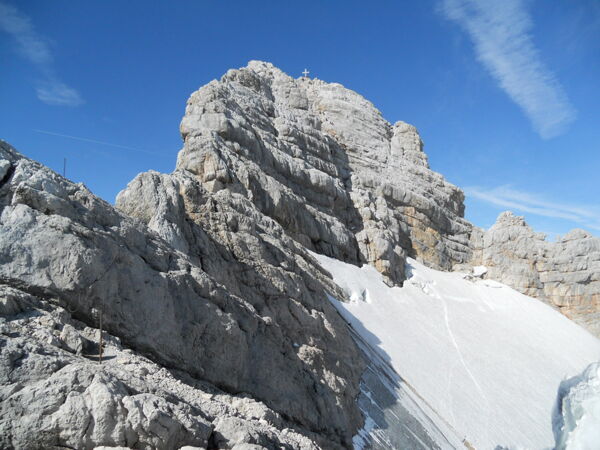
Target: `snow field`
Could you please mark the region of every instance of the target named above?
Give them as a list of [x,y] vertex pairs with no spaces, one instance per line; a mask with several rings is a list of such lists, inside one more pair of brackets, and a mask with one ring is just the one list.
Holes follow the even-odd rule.
[[494,281],[466,279],[464,274],[442,272],[430,269],[412,259],[408,261],[408,279],[401,288],[387,286],[378,272],[371,266],[356,267],[321,255],[314,254],[322,266],[331,273],[335,281],[348,295],[350,302],[332,301],[342,315],[365,341],[369,343],[422,398],[461,435],[477,449],[494,449],[498,447],[540,449],[555,447],[552,425],[553,411],[561,382],[581,372],[590,364],[600,359],[600,341],[583,329],[547,305]]

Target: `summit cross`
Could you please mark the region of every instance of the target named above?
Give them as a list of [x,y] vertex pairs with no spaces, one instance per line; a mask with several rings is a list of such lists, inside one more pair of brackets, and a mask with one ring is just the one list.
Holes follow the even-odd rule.
[[303,72],[302,73],[305,78],[307,77],[310,72],[305,68]]

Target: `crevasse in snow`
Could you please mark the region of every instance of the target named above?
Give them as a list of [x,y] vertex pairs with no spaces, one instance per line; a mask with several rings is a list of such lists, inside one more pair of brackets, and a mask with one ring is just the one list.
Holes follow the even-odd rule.
[[583,373],[563,382],[558,395],[553,425],[556,438],[556,450],[588,450],[600,448],[600,362],[589,365]]
[[[418,396],[463,439],[478,449],[513,448],[545,449],[554,447],[552,423],[553,410],[561,382],[565,379],[579,373],[588,365],[600,359],[600,341],[547,305],[497,282],[467,278],[464,274],[442,272],[430,269],[413,260],[408,261],[409,276],[403,287],[388,287],[374,268],[367,266],[360,268],[320,255],[315,255],[323,267],[329,271],[338,285],[344,289],[351,301],[333,303],[357,334],[386,361]],[[372,435],[377,427],[371,427]]]

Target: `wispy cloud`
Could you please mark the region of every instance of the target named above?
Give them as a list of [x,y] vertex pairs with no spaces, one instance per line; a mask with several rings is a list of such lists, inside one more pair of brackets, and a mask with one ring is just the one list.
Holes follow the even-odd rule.
[[97,140],[88,138],[69,135],[65,134],[42,130],[37,129],[33,129],[34,132],[43,134],[65,138],[73,140],[97,144],[107,146],[139,152],[148,154],[157,155],[162,155],[161,153],[137,148],[104,141]]
[[576,116],[576,112],[556,77],[543,62],[530,34],[532,22],[526,8],[527,0],[442,0],[441,9],[444,15],[461,26],[469,35],[473,43],[478,60],[482,63],[512,100],[519,105],[542,138],[547,139],[563,133]]
[[0,1],[0,30],[5,32],[12,36],[16,43],[17,49],[20,55],[38,67],[44,77],[36,87],[36,92],[39,99],[47,104],[67,106],[77,106],[85,103],[78,91],[59,80],[55,73],[53,65],[53,56],[47,41],[36,32],[30,18],[23,14],[13,6]]
[[83,103],[83,100],[76,90],[57,80],[51,80],[40,83],[36,90],[38,98],[45,103],[53,105],[66,106],[77,106]]
[[469,187],[464,189],[468,197],[469,196],[503,208],[508,208],[518,211],[551,218],[567,220],[589,229],[600,230],[600,207],[591,205],[581,205],[567,204],[551,201],[539,195],[526,192],[515,189],[509,186],[502,186],[489,189],[477,187]]

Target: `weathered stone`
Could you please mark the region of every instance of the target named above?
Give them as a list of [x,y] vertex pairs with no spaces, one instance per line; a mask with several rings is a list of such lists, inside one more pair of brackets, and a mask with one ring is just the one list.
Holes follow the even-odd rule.
[[229,71],[220,80],[209,83],[190,97],[181,125],[184,147],[178,156],[177,172],[191,172],[211,193],[225,189],[251,200],[261,212],[276,220],[292,238],[308,248],[348,262],[374,264],[392,283],[404,280],[404,259],[407,254],[418,258],[437,268],[451,269],[454,264],[467,262],[470,256],[468,241],[471,226],[462,217],[464,210],[462,192],[429,169],[421,140],[415,128],[403,122],[392,125],[384,120],[372,104],[359,95],[339,85],[305,78],[293,79],[268,63],[253,61],[245,68]]
[[10,167],[11,169],[11,163],[7,160],[4,159],[0,160],[0,184],[8,174]]
[[[365,362],[342,320],[327,299],[327,292],[341,299],[345,296],[306,249],[356,264],[372,263],[391,284],[403,282],[407,254],[441,270],[473,270],[470,276],[496,279],[550,304],[600,336],[600,240],[579,229],[555,243],[548,243],[515,215],[504,213],[490,230],[484,231],[464,220],[464,193],[430,169],[417,129],[401,121],[390,125],[368,100],[340,85],[307,78],[293,79],[270,64],[254,61],[201,88],[190,97],[180,128],[184,143],[173,174],[150,172],[139,174],[118,196],[115,208],[91,194],[84,185],[72,183],[0,142],[0,443],[1,448],[94,447],[280,449],[348,448],[362,418],[355,402]],[[103,363],[98,365],[100,322],[104,330]]]
[[[248,392],[307,431],[318,432],[334,446],[348,443],[362,420],[354,402],[363,363],[345,325],[327,299],[326,293],[338,289],[304,248],[289,238],[275,221],[262,215],[247,198],[232,192],[208,193],[194,177],[183,173],[172,176],[144,175],[137,180],[153,180],[166,197],[158,204],[142,190],[130,199],[151,211],[165,211],[173,216],[156,216],[155,223],[182,225],[172,233],[157,226],[159,235],[92,195],[84,186],[71,183],[2,143],[0,158],[10,160],[13,172],[0,188],[0,282],[46,298],[55,298],[79,320],[96,327],[101,314],[104,328],[131,347],[168,366],[179,368],[230,393]],[[49,323],[39,339],[78,352],[81,347]],[[189,256],[172,248],[186,244]],[[177,244],[177,235],[185,237]]]
[[70,351],[77,354],[81,354],[87,341],[70,325],[66,323],[63,327],[59,337],[63,343],[66,350]]
[[[66,328],[83,340],[87,329],[84,324],[73,319],[67,311],[56,316],[54,301],[48,302],[22,293],[30,299],[29,305],[16,315],[6,316],[7,321],[0,332],[0,448],[24,449],[73,448],[81,449],[120,448],[160,449],[169,448],[205,448],[216,442],[216,431],[229,419],[247,431],[244,435],[218,434],[223,449],[250,444],[254,440],[268,443],[268,448],[316,449],[320,438],[304,430],[304,436],[279,415],[264,404],[247,397],[225,393],[210,385],[191,378],[185,373],[166,369],[130,350],[111,345],[115,340],[106,335],[105,358],[101,364],[92,356],[77,356],[63,349],[59,342],[52,343],[40,337],[50,324]],[[0,292],[15,290],[0,285]]]
[[482,234],[482,238],[473,244],[475,257],[472,264],[485,266],[488,270],[484,277],[500,281],[526,294],[540,299],[559,309],[565,315],[581,325],[597,336],[600,336],[600,239],[582,230],[574,230],[554,242],[546,241],[544,233],[536,233],[525,223],[524,218],[505,211],[500,215],[496,223]]
[[178,157],[177,172],[191,173],[209,190],[215,192],[226,190],[248,198],[264,213],[279,223],[288,235],[309,249],[352,263],[370,263],[393,283],[400,283],[404,277],[404,259],[407,254],[432,267],[447,270],[462,270],[482,264],[491,266],[487,277],[504,282],[526,294],[534,296],[560,307],[561,311],[596,334],[600,333],[600,313],[595,238],[576,232],[559,245],[548,246],[543,237],[524,226],[514,216],[506,215],[486,233],[464,220],[464,193],[429,168],[422,142],[415,128],[403,122],[392,125],[364,98],[340,85],[307,78],[293,79],[268,63],[253,61],[245,68],[229,71],[219,80],[210,83],[190,96],[181,127],[184,146]]

